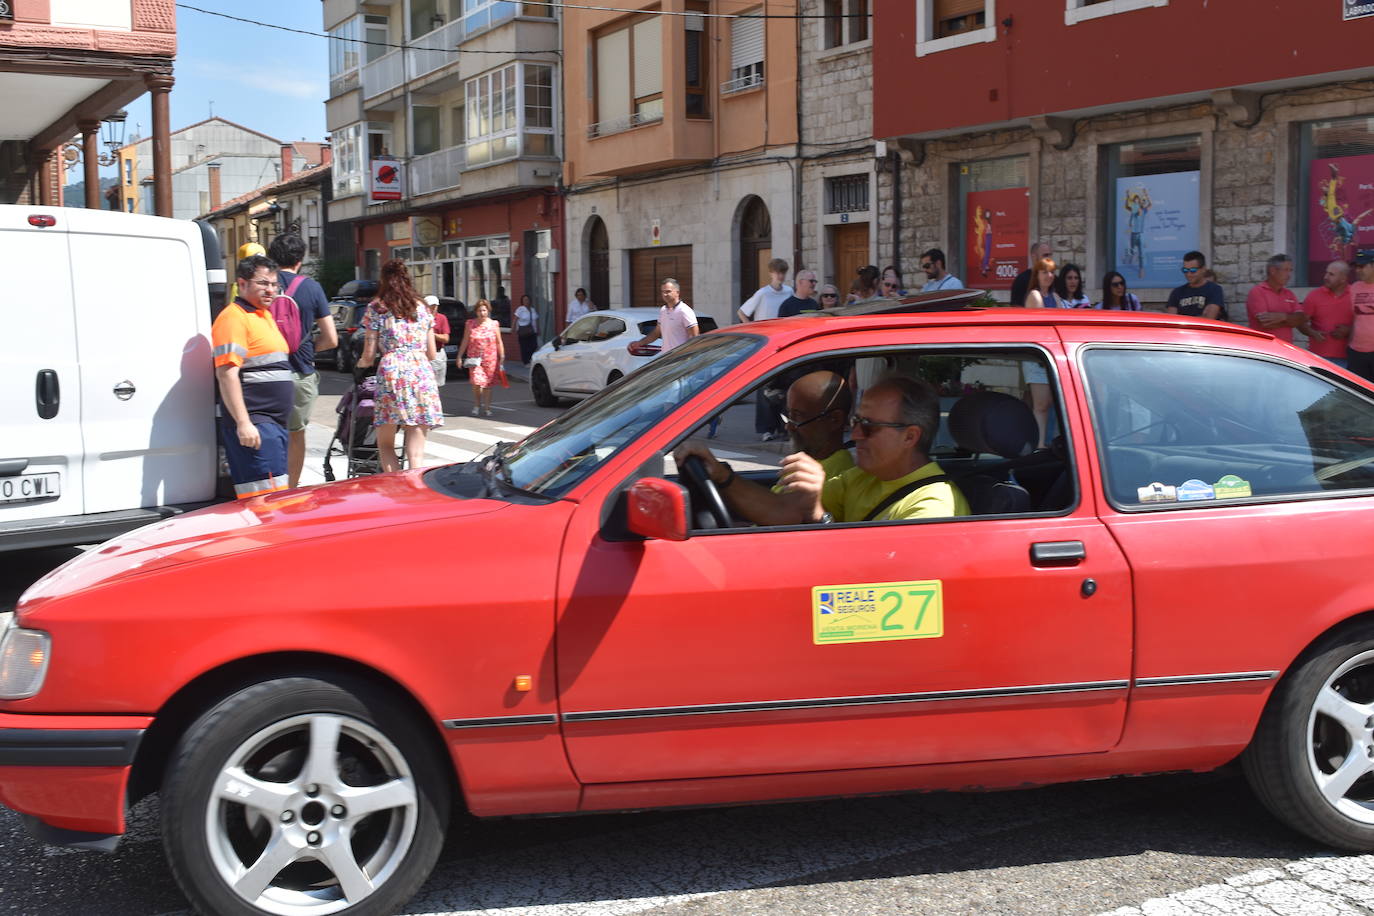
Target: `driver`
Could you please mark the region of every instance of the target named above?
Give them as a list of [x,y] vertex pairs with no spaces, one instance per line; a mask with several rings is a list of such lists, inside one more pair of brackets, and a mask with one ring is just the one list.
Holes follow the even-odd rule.
[[903,377],[890,377],[875,384],[862,395],[858,413],[850,420],[858,466],[835,472],[807,451],[792,416],[806,415],[801,400],[806,390],[793,391],[811,376],[804,376],[788,390],[788,414],[795,442],[804,449],[787,456],[782,463],[778,489],[770,490],[737,475],[728,465],[717,460],[700,440],[686,440],[673,453],[679,467],[689,455],[698,455],[731,511],[758,525],[776,525],[947,517],[969,515],[969,506],[961,491],[944,477],[939,465],[927,456],[939,423],[938,394],[928,384]]

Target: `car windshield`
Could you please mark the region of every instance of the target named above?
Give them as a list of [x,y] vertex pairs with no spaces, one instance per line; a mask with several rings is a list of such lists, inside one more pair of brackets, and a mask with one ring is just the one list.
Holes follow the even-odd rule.
[[651,362],[621,382],[599,392],[504,452],[501,473],[505,481],[515,487],[548,497],[559,497],[588,476],[595,468],[734,367],[762,344],[762,338],[750,335],[733,334],[699,337]]

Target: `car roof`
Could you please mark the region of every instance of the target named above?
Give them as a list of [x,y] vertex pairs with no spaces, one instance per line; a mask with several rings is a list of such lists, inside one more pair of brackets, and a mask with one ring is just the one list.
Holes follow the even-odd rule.
[[615,308],[595,310],[587,314],[601,316],[613,316],[635,321],[640,321],[657,318],[660,310],[656,307],[630,307],[628,308]]

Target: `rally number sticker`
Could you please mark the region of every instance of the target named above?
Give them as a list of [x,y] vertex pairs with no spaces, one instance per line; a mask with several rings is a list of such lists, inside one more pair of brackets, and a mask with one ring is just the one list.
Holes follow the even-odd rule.
[[813,588],[813,643],[817,645],[942,637],[943,633],[942,581],[938,580],[818,586]]

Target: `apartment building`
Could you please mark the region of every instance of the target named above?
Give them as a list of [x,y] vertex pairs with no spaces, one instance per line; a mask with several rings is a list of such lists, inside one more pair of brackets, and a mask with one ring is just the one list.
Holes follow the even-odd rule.
[[875,0],[873,131],[900,163],[879,181],[879,252],[909,263],[926,247],[939,246],[950,255],[950,268],[970,287],[991,288],[1002,298],[1025,263],[1027,242],[1042,238],[1052,241],[1059,261],[1079,264],[1096,299],[1106,271],[1119,271],[1147,304],[1160,305],[1180,279],[1180,256],[1194,247],[1208,254],[1229,297],[1231,320],[1244,320],[1243,295],[1263,277],[1265,259],[1279,251],[1294,257],[1298,291],[1319,283],[1326,263],[1374,244],[1374,5],[1350,1],[1274,0],[1261,4],[1243,0]]
[[326,114],[334,151],[333,193],[328,220],[353,226],[361,277],[376,278],[383,260],[397,256],[408,261],[420,292],[457,297],[470,305],[484,298],[494,303],[496,318],[507,328],[522,294],[528,294],[540,309],[546,335],[554,326],[553,307],[564,295],[561,264],[563,213],[557,186],[561,153],[561,81],[557,9],[546,4],[505,0],[411,0],[371,3],[354,0],[323,0],[324,25],[330,35],[330,93]]
[[[660,4],[615,4],[635,7],[633,12],[565,8],[566,152],[563,174],[566,187],[568,288],[585,287],[598,306],[658,306],[658,287],[667,276],[680,281],[685,299],[700,313],[730,324],[740,303],[767,280],[766,263],[777,255],[796,265],[802,258],[799,227],[803,192],[799,139],[798,30],[795,4],[760,3],[755,0],[665,0]],[[785,18],[763,18],[772,11]]]
[[153,92],[153,142],[157,147],[157,165],[154,171],[160,213],[170,214],[171,165],[167,156],[169,96],[176,45],[175,3],[171,0],[9,0],[0,4],[0,98],[5,99],[3,125],[0,129],[0,203],[61,204],[63,169],[59,157],[65,143],[80,135],[86,207],[99,208],[100,123],[146,92]]

